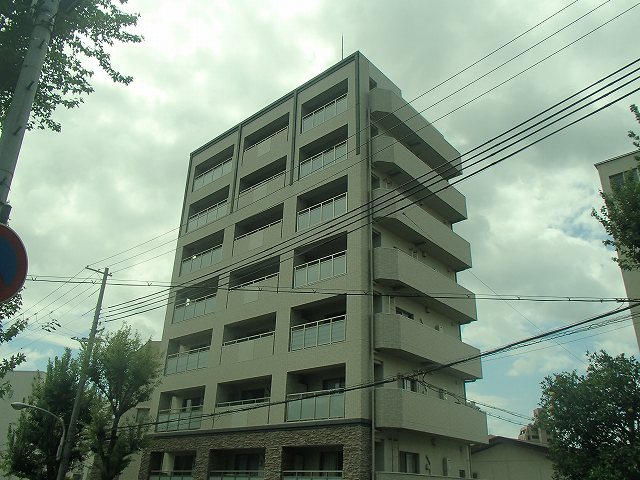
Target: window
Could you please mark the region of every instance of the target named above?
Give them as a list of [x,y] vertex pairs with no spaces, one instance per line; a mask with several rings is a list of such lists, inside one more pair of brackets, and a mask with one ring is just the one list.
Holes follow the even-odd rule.
[[414,314],[401,308],[397,307],[395,309],[395,313],[399,315],[403,316],[410,319],[414,319]]
[[399,471],[403,473],[419,473],[419,462],[417,453],[411,452],[399,451]]
[[400,388],[404,389],[409,391],[416,392],[418,391],[418,383],[416,379],[412,378],[402,378],[398,381],[400,381]]
[[639,180],[638,168],[633,168],[633,169],[613,175],[609,177],[611,188],[614,189],[620,188],[623,184],[625,180],[630,179],[634,181],[634,182],[638,182]]

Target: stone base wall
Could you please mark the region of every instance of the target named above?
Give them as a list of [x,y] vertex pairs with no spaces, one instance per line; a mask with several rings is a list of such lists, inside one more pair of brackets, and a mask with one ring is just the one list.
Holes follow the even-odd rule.
[[348,480],[362,480],[371,478],[371,433],[370,426],[365,424],[348,424],[253,431],[201,432],[170,436],[160,436],[153,438],[149,446],[142,452],[141,465],[138,480],[148,480],[150,471],[150,461],[152,452],[196,452],[195,464],[192,472],[193,480],[208,480],[210,450],[261,448],[265,450],[264,480],[281,480],[283,461],[287,453],[286,447],[343,446],[343,479]]

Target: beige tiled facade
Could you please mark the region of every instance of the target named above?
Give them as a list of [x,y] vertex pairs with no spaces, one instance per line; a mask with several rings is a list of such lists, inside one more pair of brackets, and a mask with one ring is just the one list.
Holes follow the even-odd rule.
[[[162,344],[166,354],[166,374],[151,403],[151,414],[158,422],[152,443],[142,456],[139,480],[349,478],[396,478],[414,475],[458,478],[470,474],[468,444],[486,441],[486,416],[465,399],[465,383],[482,377],[479,359],[444,367],[447,363],[479,353],[460,339],[460,325],[477,320],[474,295],[456,283],[456,272],[471,267],[470,245],[454,232],[452,225],[466,218],[465,198],[447,182],[461,173],[459,154],[429,123],[402,100],[400,90],[360,53],[354,54],[192,153],[182,215],[182,224],[172,279],[179,284],[167,308]],[[349,388],[425,369],[431,372],[365,388]]]

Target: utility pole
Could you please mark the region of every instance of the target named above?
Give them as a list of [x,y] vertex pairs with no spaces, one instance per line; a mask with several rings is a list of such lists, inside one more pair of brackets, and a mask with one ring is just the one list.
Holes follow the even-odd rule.
[[4,119],[0,139],[0,223],[7,224],[11,207],[8,203],[8,196],[24,135],[27,125],[51,38],[56,15],[59,8],[60,0],[45,0],[34,3],[40,7],[35,16],[34,27],[9,109]]
[[92,326],[88,340],[85,353],[81,367],[77,390],[65,441],[62,456],[57,475],[57,480],[64,480],[68,467],[71,453],[71,449],[76,432],[76,426],[85,385],[92,352],[95,340],[99,317],[107,279],[109,275],[109,269],[105,268],[103,273],[87,266],[86,268],[95,272],[104,274],[103,276],[93,320]]

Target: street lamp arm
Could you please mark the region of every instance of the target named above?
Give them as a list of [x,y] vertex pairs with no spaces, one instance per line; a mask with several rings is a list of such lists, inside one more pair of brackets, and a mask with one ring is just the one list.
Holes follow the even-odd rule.
[[62,417],[57,415],[50,411],[40,407],[22,402],[12,402],[11,407],[16,410],[21,410],[26,408],[38,410],[51,416],[52,416],[58,420],[62,428],[62,434],[60,442],[57,451],[56,456],[56,460],[60,460],[66,436],[66,429],[64,421]]

